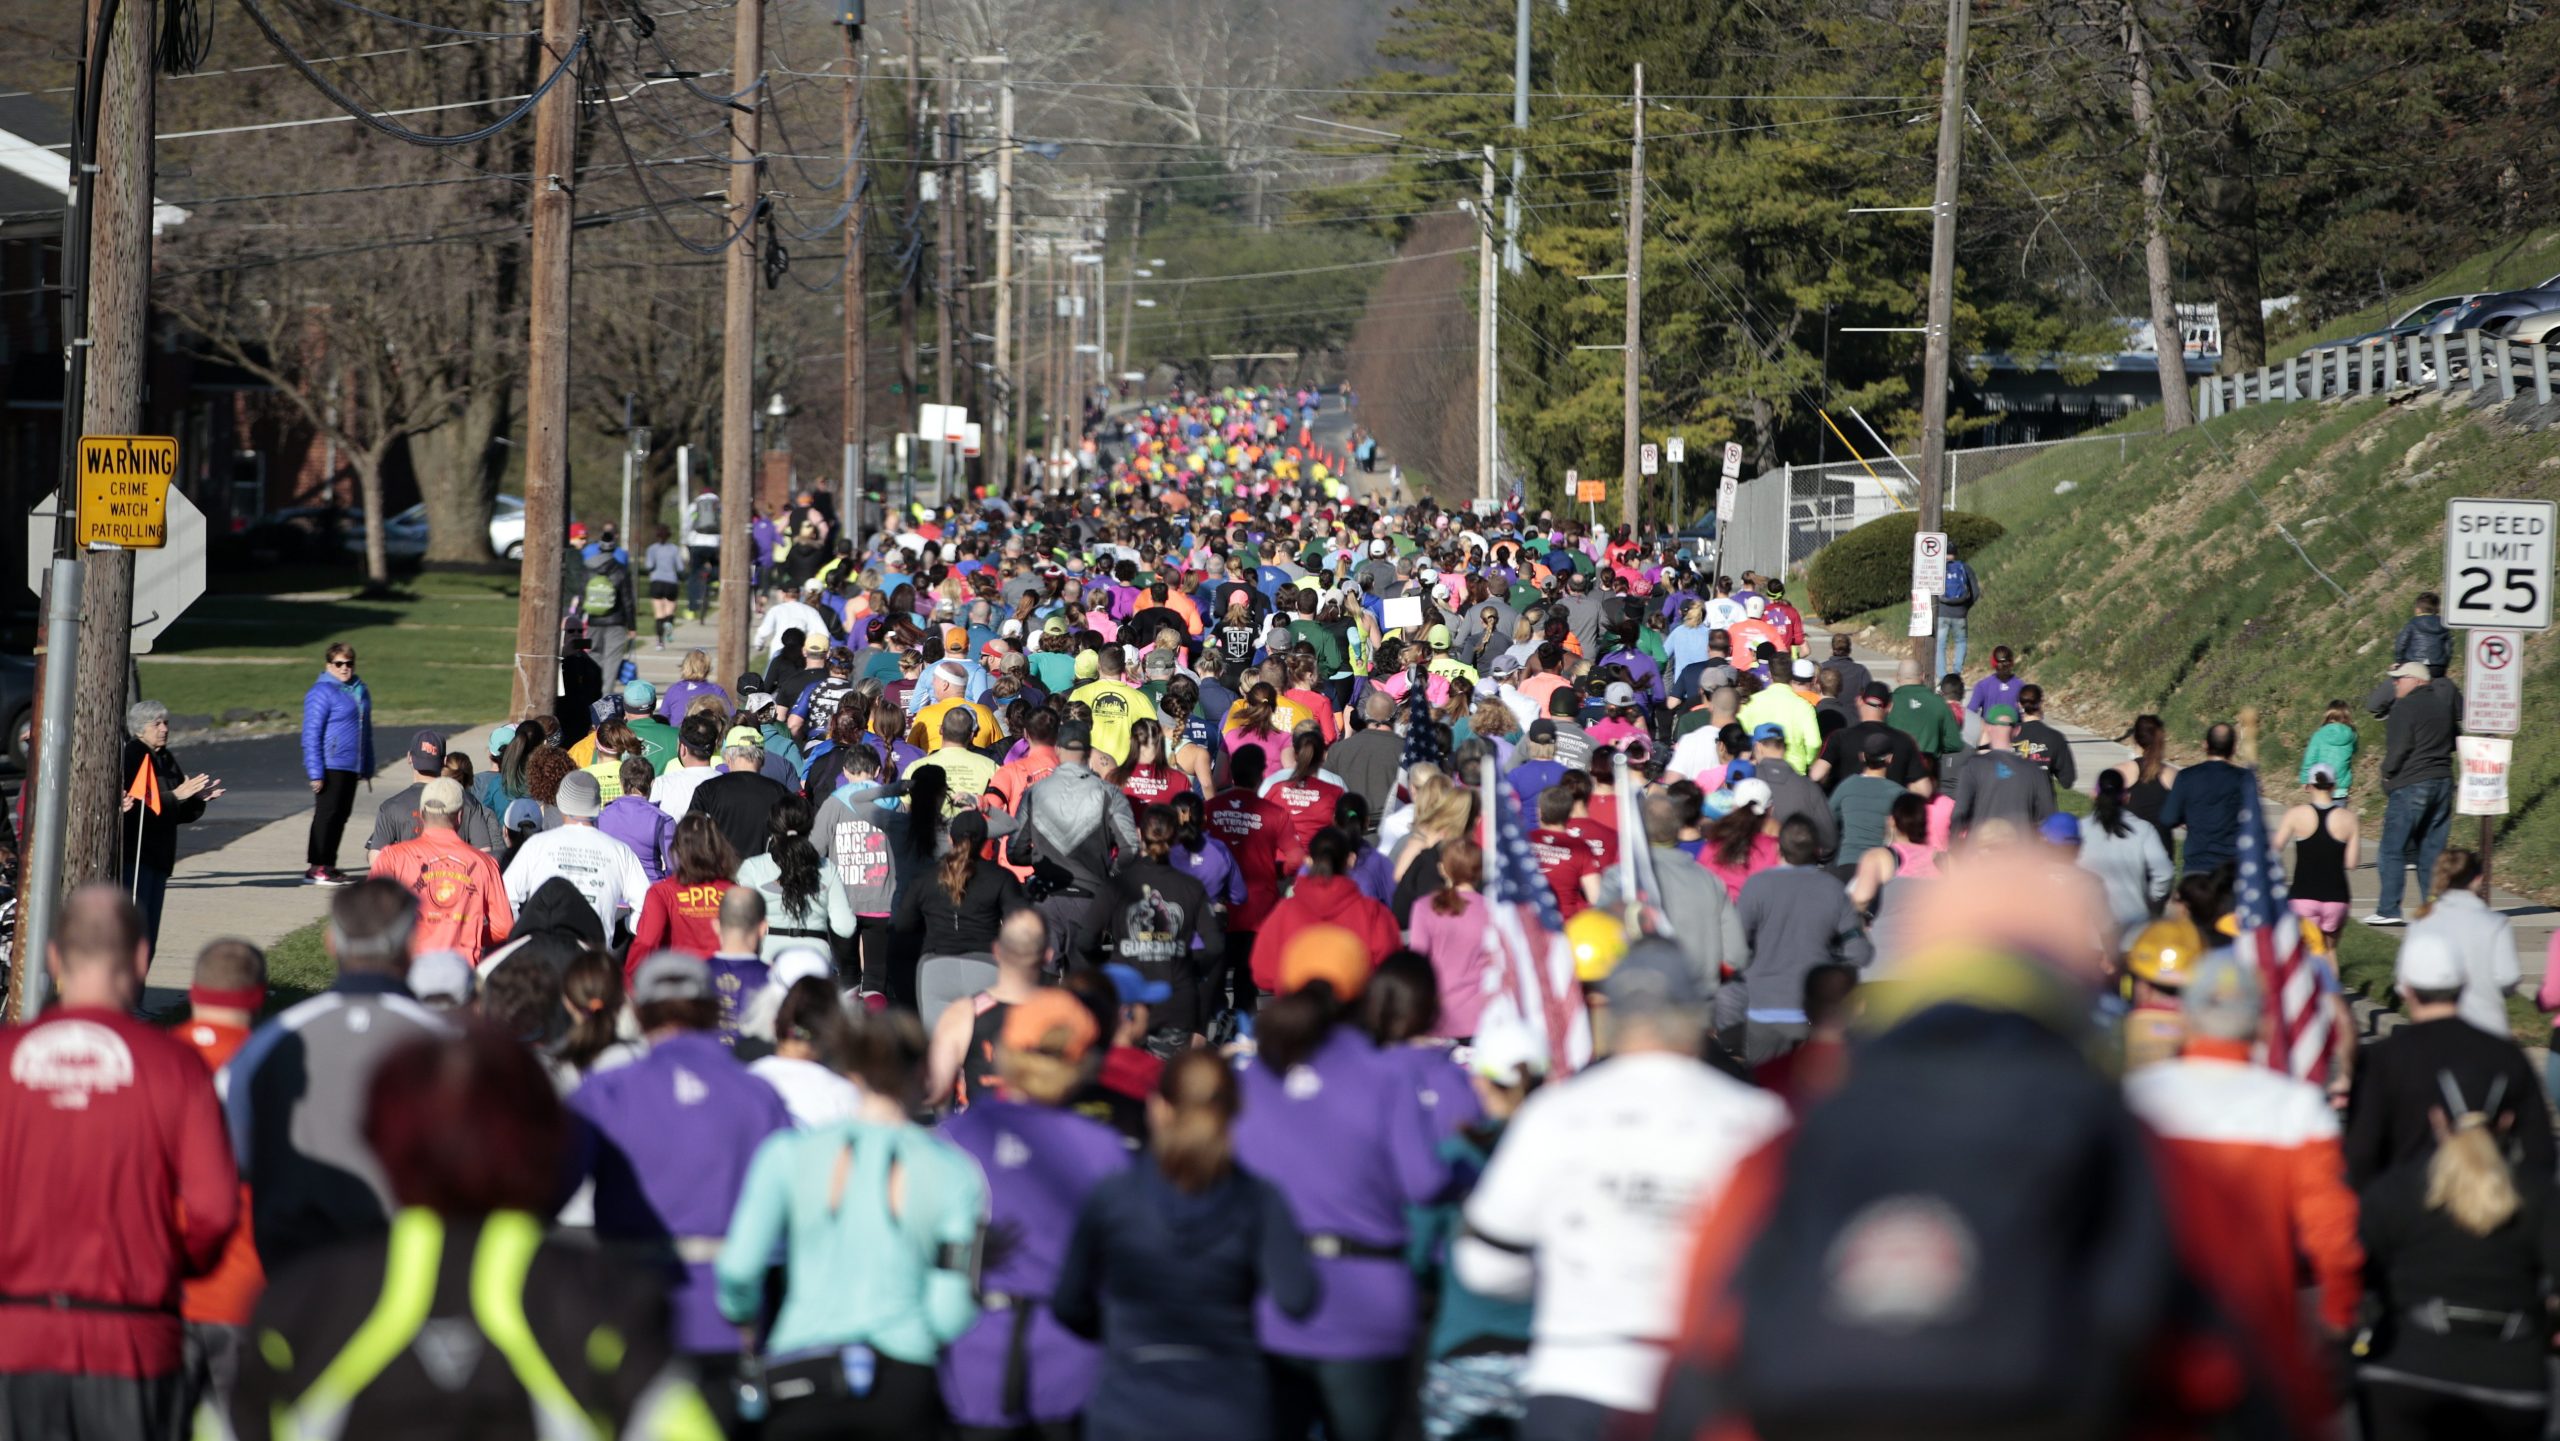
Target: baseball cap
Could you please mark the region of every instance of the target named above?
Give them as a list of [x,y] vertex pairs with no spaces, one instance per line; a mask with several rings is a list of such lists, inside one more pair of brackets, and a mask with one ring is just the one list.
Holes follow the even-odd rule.
[[447,746],[446,737],[440,732],[432,730],[421,730],[413,734],[410,756],[413,769],[422,773],[434,773],[440,771]]
[[761,693],[770,693],[771,687],[761,674],[753,671],[741,673],[732,690],[743,699],[747,695]]
[[449,777],[439,777],[426,783],[422,790],[420,810],[447,815],[457,814],[465,806],[465,792],[460,783]]
[[1081,1061],[1099,1038],[1099,1028],[1091,1010],[1076,996],[1060,988],[1044,987],[1022,1002],[1013,1003],[1006,1014],[1000,1035],[1001,1045],[1018,1052],[1041,1052],[1069,1062]]
[[1159,1006],[1171,998],[1171,986],[1163,980],[1150,980],[1131,965],[1115,962],[1102,967],[1103,973],[1111,980],[1122,1006],[1138,1005]]
[[657,700],[656,687],[644,680],[633,680],[624,686],[621,693],[623,703],[626,710],[645,711],[653,709]]
[[1810,659],[1799,657],[1793,661],[1791,669],[1792,678],[1800,680],[1810,680],[1816,675],[1816,667]]
[[592,817],[602,809],[601,787],[597,777],[591,772],[581,770],[564,777],[559,785],[556,800],[559,810],[566,816]]
[[471,963],[456,951],[438,950],[421,954],[411,964],[406,980],[414,999],[432,1009],[452,1011],[471,1001],[475,988],[475,974]]
[[1064,615],[1053,614],[1045,619],[1042,624],[1043,633],[1049,635],[1065,635],[1068,631],[1068,625]]
[[633,1004],[706,999],[712,994],[707,965],[702,959],[684,952],[660,951],[649,956],[635,971],[629,995]]
[[1073,673],[1077,680],[1091,680],[1099,678],[1099,668],[1097,652],[1087,651],[1078,654],[1073,663]]
[[2315,764],[2310,771],[2310,783],[2314,786],[2326,787],[2335,785],[2335,773],[2333,768],[2326,764]]
[[1302,930],[1289,940],[1281,955],[1281,992],[1291,994],[1319,980],[1330,982],[1338,998],[1346,1001],[1360,994],[1374,964],[1365,942],[1344,927],[1321,923]]
[[1636,694],[1631,685],[1623,682],[1613,682],[1604,691],[1604,704],[1611,707],[1631,707],[1637,704]]
[[2429,991],[2458,991],[2465,984],[2466,976],[2460,952],[2443,937],[2422,929],[2412,929],[2404,940],[2397,960],[2396,973],[2398,984],[2409,989]]
[[810,632],[804,636],[802,654],[821,657],[828,651],[830,644],[830,636],[822,629]]
[[2264,1015],[2262,992],[2254,967],[2242,964],[2235,953],[2227,948],[2210,952],[2199,961],[2180,994],[2180,1006],[2191,1035],[2215,1040],[2253,1040],[2258,1036]]
[[750,714],[760,712],[778,704],[778,698],[768,689],[759,689],[741,693],[739,700],[739,709],[741,714]]
[[965,655],[968,647],[968,632],[965,627],[952,626],[944,628],[943,637],[946,655]]
[[2006,704],[1995,704],[1988,707],[1984,714],[1984,723],[1995,725],[2015,725],[2019,723],[2019,714],[2014,706]]
[[1773,722],[1764,722],[1754,728],[1750,736],[1754,743],[1783,742],[1787,739],[1783,726]]
[[505,747],[511,744],[517,733],[518,728],[514,723],[507,723],[493,728],[488,743],[488,752],[493,757],[502,753]]
[[1444,624],[1434,624],[1426,633],[1426,642],[1431,649],[1444,651],[1451,648],[1452,640],[1449,628]]
[[510,802],[505,811],[502,820],[503,829],[510,831],[529,828],[538,829],[542,823],[542,804],[530,797],[522,797]]
[[1388,542],[1382,538],[1374,539],[1369,543],[1368,554],[1373,557],[1382,557],[1388,553]]
[[769,967],[767,981],[777,992],[784,992],[801,980],[814,978],[833,979],[834,971],[826,956],[811,946],[796,946],[778,954]]
[[2082,831],[2078,818],[2066,812],[2056,812],[2039,824],[2038,833],[2041,838],[2053,844],[2078,846],[2082,840]]
[[1092,742],[1092,728],[1088,722],[1069,722],[1060,726],[1056,746],[1060,750],[1090,751]]
[[1504,1085],[1516,1084],[1521,1074],[1544,1076],[1552,1064],[1543,1036],[1508,1010],[1495,1009],[1487,1011],[1468,1050],[1468,1065],[1475,1074]]
[[735,726],[725,733],[722,742],[722,753],[740,749],[761,750],[764,743],[762,734],[756,729],[745,726]]
[[1701,1008],[1708,1002],[1708,992],[1678,944],[1659,937],[1648,937],[1631,945],[1599,987],[1611,1010],[1622,1014]]
[[1534,743],[1552,743],[1557,739],[1558,731],[1552,720],[1541,718],[1531,722],[1526,733],[1527,741]]
[[2391,667],[2387,674],[2387,678],[2425,680],[2431,679],[2431,673],[2425,665],[2415,662],[2401,662]]
[[987,838],[988,828],[985,815],[977,809],[965,809],[952,816],[948,823],[948,834],[955,849],[971,849],[984,844]]
[[1753,808],[1765,813],[1772,802],[1772,791],[1767,783],[1753,776],[1731,784],[1733,809]]
[[1888,735],[1876,733],[1865,736],[1860,743],[1860,755],[1865,759],[1870,761],[1889,757],[1893,750],[1892,740]]
[[1870,681],[1858,694],[1861,700],[1881,705],[1890,703],[1892,692],[1888,686],[1881,682]]

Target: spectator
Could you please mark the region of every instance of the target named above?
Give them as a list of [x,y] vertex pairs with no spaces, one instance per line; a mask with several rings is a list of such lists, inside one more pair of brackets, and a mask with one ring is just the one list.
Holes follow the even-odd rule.
[[326,649],[324,668],[305,696],[301,734],[302,763],[315,803],[303,878],[306,884],[333,886],[353,885],[353,879],[336,870],[337,853],[353,806],[357,781],[370,778],[375,770],[371,694],[357,675],[354,647],[340,641]]
[[2460,694],[2450,681],[2431,676],[2424,664],[2407,660],[2389,671],[2390,696],[2376,698],[2386,723],[2385,751],[2378,773],[2387,798],[2377,865],[2379,886],[2376,910],[2363,919],[2371,926],[2402,925],[2401,907],[2408,866],[2414,863],[2420,879],[2420,903],[2430,900],[2429,884],[2449,833],[2453,809],[2453,765],[2461,706]]
[[121,881],[141,912],[145,943],[156,952],[167,883],[175,865],[176,827],[200,819],[208,802],[223,795],[222,783],[208,774],[187,775],[167,745],[170,727],[168,708],[154,699],[136,702],[127,710],[128,735],[118,773],[126,790],[121,839],[117,858]]

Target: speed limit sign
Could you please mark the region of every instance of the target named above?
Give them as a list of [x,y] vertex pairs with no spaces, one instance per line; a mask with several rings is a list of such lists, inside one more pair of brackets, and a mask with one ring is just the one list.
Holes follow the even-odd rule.
[[2551,623],[2554,548],[2560,501],[2459,498],[2448,501],[2445,537],[2445,584],[2441,614],[2447,627],[2531,631],[2547,629]]

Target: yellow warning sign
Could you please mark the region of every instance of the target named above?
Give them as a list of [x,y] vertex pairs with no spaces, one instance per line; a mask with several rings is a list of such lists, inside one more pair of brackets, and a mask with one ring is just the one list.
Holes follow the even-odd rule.
[[177,443],[172,436],[82,436],[79,442],[79,497],[77,533],[79,545],[158,550],[167,544],[167,496],[177,468]]

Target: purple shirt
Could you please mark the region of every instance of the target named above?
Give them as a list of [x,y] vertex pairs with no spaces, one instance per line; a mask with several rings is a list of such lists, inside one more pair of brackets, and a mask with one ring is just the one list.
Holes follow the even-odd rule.
[[1381,1048],[1380,1057],[1402,1075],[1428,1114],[1435,1138],[1443,1140],[1479,1120],[1483,1114],[1482,1104],[1465,1070],[1454,1059],[1450,1047],[1424,1042]]
[[1660,666],[1648,655],[1640,650],[1630,648],[1611,652],[1601,660],[1600,665],[1618,664],[1627,670],[1640,698],[1649,704],[1663,698]]
[[2018,693],[2026,683],[2023,677],[2013,676],[2005,682],[1995,674],[1985,676],[1975,683],[1965,707],[1972,713],[1985,714],[1992,705],[1999,704],[2015,706]]
[[[592,1130],[596,1233],[598,1238],[667,1248],[675,1342],[681,1351],[699,1354],[734,1354],[740,1345],[736,1328],[719,1315],[711,1259],[725,1234],[754,1152],[768,1136],[791,1128],[791,1117],[779,1094],[735,1060],[713,1033],[681,1032],[655,1042],[645,1056],[625,1067],[592,1073],[568,1099],[568,1106]],[[700,1261],[679,1263],[673,1255],[678,1249],[701,1254]]]
[[[1282,1191],[1302,1232],[1400,1251],[1407,1238],[1405,1208],[1434,1199],[1447,1181],[1432,1122],[1404,1065],[1387,1060],[1356,1028],[1341,1024],[1307,1061],[1284,1078],[1250,1061],[1239,1072],[1243,1106],[1233,1132],[1238,1162]],[[1415,1281],[1401,1255],[1317,1258],[1322,1298],[1314,1311],[1300,1321],[1284,1317],[1267,1298],[1257,1301],[1257,1331],[1266,1350],[1281,1355],[1322,1360],[1371,1360],[1403,1357],[1416,1326]]]
[[602,833],[623,842],[635,852],[649,881],[655,883],[668,875],[674,821],[646,797],[626,794],[603,806],[594,823]]
[[[1346,874],[1362,894],[1382,905],[1391,905],[1397,882],[1391,860],[1374,846],[1365,846],[1351,861]],[[1297,875],[1306,876],[1307,870],[1303,864]]]
[[662,695],[657,711],[658,716],[669,724],[680,727],[690,704],[700,695],[715,694],[727,701],[729,696],[724,688],[710,681],[679,680],[670,684]]
[[739,1037],[741,1017],[755,996],[766,988],[770,975],[770,966],[758,955],[738,955],[716,954],[706,960],[720,1012],[717,1032],[721,1045],[733,1049]]
[[[1216,837],[1203,835],[1200,850],[1190,851],[1176,845],[1171,856],[1174,863],[1201,883],[1210,903],[1225,906],[1231,911],[1242,906],[1247,898],[1241,872],[1228,847]],[[1196,932],[1192,943],[1195,950],[1203,945]]]
[[[989,1232],[1003,1241],[989,1247],[980,1293],[1013,1296],[1015,1307],[983,1310],[972,1327],[944,1351],[938,1366],[942,1395],[953,1420],[965,1427],[996,1428],[1071,1420],[1083,1409],[1100,1371],[1101,1347],[1067,1332],[1048,1307],[1068,1243],[1087,1195],[1098,1183],[1130,1165],[1130,1154],[1115,1130],[1059,1108],[1000,1099],[982,1100],[945,1122],[938,1134],[978,1162],[990,1192]],[[1004,1412],[1005,1379],[1017,1323],[1016,1308],[1031,1312],[1023,1334],[1028,1380],[1025,1415]]]

